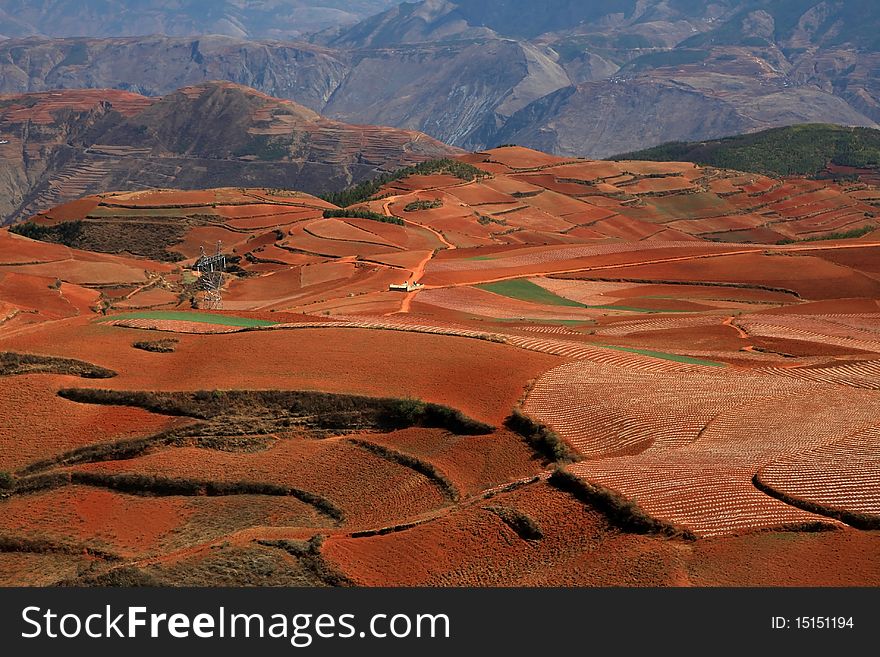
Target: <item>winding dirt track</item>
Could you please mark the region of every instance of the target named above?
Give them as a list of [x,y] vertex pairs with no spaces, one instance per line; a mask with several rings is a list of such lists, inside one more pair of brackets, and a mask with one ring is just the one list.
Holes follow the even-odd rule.
[[[442,233],[428,226],[416,223],[406,219],[402,219],[406,224],[426,230],[434,234],[445,247],[450,250],[458,248],[446,239]],[[429,262],[435,255],[436,251],[433,251],[422,260],[412,271],[410,281],[416,283],[422,277]],[[420,290],[418,289],[407,292],[403,299],[399,310],[388,315],[409,313],[411,309],[411,305]],[[400,195],[395,195],[387,198],[383,204],[383,211],[385,215],[389,217],[393,216],[390,210],[390,204],[402,196]]]

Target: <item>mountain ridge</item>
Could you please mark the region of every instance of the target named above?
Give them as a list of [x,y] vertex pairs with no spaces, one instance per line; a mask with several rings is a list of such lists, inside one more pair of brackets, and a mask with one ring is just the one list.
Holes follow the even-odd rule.
[[220,37],[135,37],[124,39],[14,39],[0,43],[0,92],[26,92],[56,88],[109,87],[157,96],[210,79],[225,79],[296,101],[329,117],[352,123],[389,125],[422,131],[444,142],[467,149],[487,148],[500,143],[515,142],[564,155],[600,157],[677,140],[699,140],[799,123],[833,123],[872,127],[880,126],[880,49],[866,26],[880,24],[880,6],[867,2],[723,0],[706,5],[685,0],[616,0],[611,4],[554,0],[552,12],[519,0],[427,0],[401,4],[352,26],[318,33],[307,43]]
[[8,143],[0,145],[0,187],[4,192],[0,215],[8,222],[72,198],[109,189],[137,189],[143,187],[195,188],[207,186],[237,186],[296,187],[315,192],[333,191],[385,171],[461,152],[421,133],[393,128],[351,125],[323,117],[312,110],[288,100],[281,100],[224,80],[187,87],[157,99],[120,91],[67,91],[0,97],[0,133]]

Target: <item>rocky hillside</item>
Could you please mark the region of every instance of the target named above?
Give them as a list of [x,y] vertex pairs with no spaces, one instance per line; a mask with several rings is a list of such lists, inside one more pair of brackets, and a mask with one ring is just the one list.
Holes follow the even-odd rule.
[[321,117],[312,110],[292,102],[279,100],[245,87],[223,82],[187,87],[157,99],[119,91],[64,91],[0,97],[0,139],[8,143],[0,144],[0,219],[7,223],[64,201],[100,191],[149,187],[186,188],[225,186],[253,186],[295,188],[318,193],[336,190],[384,171],[460,152],[421,133],[399,129],[350,125]]
[[542,4],[518,0],[428,0],[401,4],[346,28],[335,27],[312,36],[311,43],[243,40],[237,37],[142,37],[123,39],[11,39],[0,43],[0,93],[18,93],[58,88],[109,87],[155,96],[210,79],[225,79],[297,102],[330,117],[348,122],[389,125],[419,130],[445,142],[470,149],[514,142],[563,155],[602,157],[676,140],[700,140],[800,123],[829,123],[874,127],[880,122],[880,31],[880,4],[865,1],[769,0],[717,0],[709,4],[683,0],[551,0]]
[[223,36],[189,37],[148,36],[135,38],[46,40],[33,38],[0,43],[0,93],[24,93],[57,89],[96,88],[115,88],[149,96],[165,95],[182,87],[212,80],[224,80],[255,88],[274,97],[292,99],[319,112],[347,74],[348,67],[339,54],[327,49],[302,43],[264,43]]

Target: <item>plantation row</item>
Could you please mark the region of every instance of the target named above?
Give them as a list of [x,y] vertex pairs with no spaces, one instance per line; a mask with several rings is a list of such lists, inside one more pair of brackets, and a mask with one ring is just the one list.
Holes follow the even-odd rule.
[[551,426],[583,455],[593,457],[649,448],[653,450],[680,448],[696,440],[721,410],[744,406],[764,398],[772,398],[805,389],[803,385],[788,379],[765,377],[758,386],[754,377],[726,374],[721,377],[702,367],[703,372],[662,372],[628,369],[585,361],[579,361],[560,366],[544,374],[530,391],[524,407],[527,412]]
[[757,475],[761,483],[788,498],[824,508],[830,512],[838,511],[865,516],[864,521],[873,516],[876,529],[880,527],[880,425],[851,435],[843,439],[808,452],[788,456],[765,466]]
[[784,325],[749,319],[741,319],[736,322],[742,329],[751,335],[755,336],[805,341],[838,346],[858,350],[880,353],[880,340],[868,340],[830,335],[826,331],[808,330],[791,325]]
[[635,501],[651,516],[688,529],[700,536],[714,536],[764,528],[822,522],[826,519],[774,499],[756,489],[751,481],[754,472],[750,467],[731,464],[724,459],[706,458],[700,459],[672,457],[652,459],[645,458],[587,461],[569,466],[570,471],[580,477],[618,491],[626,497]]
[[[647,513],[705,536],[751,529],[806,523],[846,516],[824,513],[822,506],[840,505],[849,514],[869,514],[877,510],[876,472],[880,450],[877,437],[880,400],[875,393],[776,376],[711,370],[669,373],[628,370],[578,361],[555,368],[537,380],[524,404],[524,411],[547,424],[589,460],[570,466],[573,473],[634,499]],[[758,489],[752,479],[769,463],[761,478],[788,496],[806,498],[815,506],[793,505]]]
[[552,339],[533,338],[522,336],[505,336],[505,341],[509,344],[525,349],[556,355],[577,360],[583,360],[615,366],[626,369],[632,369],[650,372],[675,372],[690,371],[700,366],[645,355],[635,354],[586,345],[581,343]]
[[620,322],[609,326],[596,329],[596,335],[613,336],[623,336],[645,331],[649,331],[710,326],[718,323],[718,318],[710,316],[687,316],[683,317],[676,317]]
[[762,368],[760,372],[772,375],[830,384],[841,385],[865,389],[880,390],[880,360],[872,360],[870,361],[862,361],[818,368]]

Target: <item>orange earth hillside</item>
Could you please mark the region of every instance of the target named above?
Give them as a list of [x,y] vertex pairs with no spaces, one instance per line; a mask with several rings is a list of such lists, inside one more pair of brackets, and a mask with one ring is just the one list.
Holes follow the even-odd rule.
[[[392,177],[345,208],[300,191],[273,188],[107,191],[44,210],[0,235],[0,584],[345,585],[871,586],[880,584],[880,492],[874,482],[880,451],[880,245],[876,221],[880,192],[868,182],[776,178],[684,163],[594,161],[562,158],[518,147],[502,147],[421,168],[418,175]],[[226,269],[207,275],[196,266],[219,249]]]

